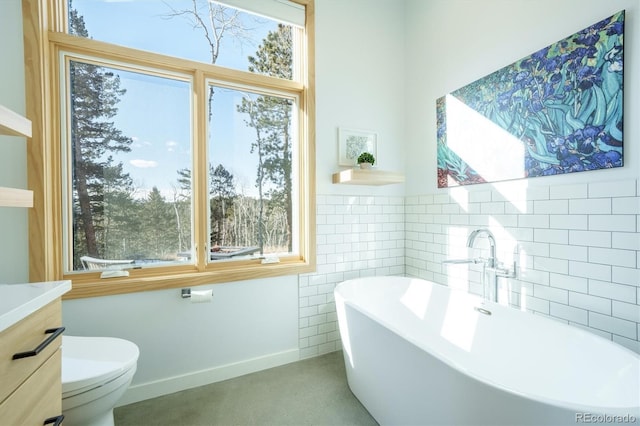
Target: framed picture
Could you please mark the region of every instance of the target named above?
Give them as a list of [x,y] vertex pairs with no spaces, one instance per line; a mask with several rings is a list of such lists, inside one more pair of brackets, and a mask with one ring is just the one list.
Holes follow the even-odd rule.
[[377,160],[377,133],[371,131],[342,128],[338,128],[339,154],[339,166],[355,166],[357,163],[357,159],[362,152],[370,152]]
[[476,81],[436,100],[437,126],[437,176],[439,188],[598,170],[623,166],[623,41],[625,14],[623,10]]

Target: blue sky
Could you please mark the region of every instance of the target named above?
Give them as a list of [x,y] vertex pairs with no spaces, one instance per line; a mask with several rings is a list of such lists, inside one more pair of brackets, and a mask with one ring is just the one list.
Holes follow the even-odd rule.
[[[124,163],[125,172],[130,173],[136,185],[144,188],[139,195],[142,196],[155,185],[170,199],[178,177],[176,170],[191,167],[191,142],[189,117],[190,91],[188,83],[176,82],[158,77],[145,77],[124,71],[118,71],[121,81],[121,87],[127,90],[118,106],[119,114],[114,120],[117,127],[134,140],[129,153],[116,154],[115,159]],[[73,0],[72,5],[84,18],[90,38],[210,63],[209,48],[201,29],[194,28],[182,15],[170,18],[171,8],[175,10],[190,9],[191,0],[136,0]],[[214,126],[209,161],[215,165],[221,163],[232,172],[246,193],[254,193],[257,160],[247,161],[254,130],[245,126],[241,115],[232,106],[241,99],[238,91],[216,90],[214,105]],[[252,43],[242,45],[230,37],[224,38],[216,64],[246,70],[248,65],[247,56],[254,54],[259,44],[269,30],[275,27],[275,22],[243,14],[255,38]],[[239,144],[237,140],[243,140],[245,144]]]

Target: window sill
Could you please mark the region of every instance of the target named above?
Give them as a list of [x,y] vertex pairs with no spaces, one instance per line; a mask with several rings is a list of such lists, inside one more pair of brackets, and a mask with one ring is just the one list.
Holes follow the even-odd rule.
[[181,288],[208,284],[212,284],[299,274],[315,271],[315,264],[297,259],[285,259],[280,263],[248,265],[244,262],[215,270],[199,271],[174,271],[163,274],[156,269],[152,270],[130,270],[130,277],[106,278],[100,279],[101,271],[97,272],[64,275],[64,279],[72,280],[72,290],[64,295],[63,299],[72,299],[92,297],[176,288]]

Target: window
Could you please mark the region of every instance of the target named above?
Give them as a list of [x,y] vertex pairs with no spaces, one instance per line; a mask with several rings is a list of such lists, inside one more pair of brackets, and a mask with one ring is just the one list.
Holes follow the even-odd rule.
[[219,159],[220,163],[209,166],[210,197],[209,210],[212,258],[232,253],[235,248],[253,251],[267,255],[299,254],[298,240],[295,236],[298,229],[297,208],[299,197],[293,183],[298,173],[297,168],[293,167],[292,159],[297,157],[297,146],[293,142],[297,124],[298,98],[285,95],[266,95],[247,89],[228,88],[212,82],[209,86],[209,92],[214,94],[209,123],[209,157]]
[[[199,1],[177,0],[170,2],[87,0],[41,0],[28,3],[24,16],[28,114],[36,124],[29,155],[29,178],[36,202],[30,218],[30,279],[34,281],[73,279],[71,298],[220,282],[306,272],[314,268],[314,141],[313,78],[308,71],[313,65],[313,0],[265,0],[258,5],[250,0]],[[112,269],[126,270],[129,276],[106,278]]]
[[99,58],[75,58],[62,51],[62,80],[64,91],[62,116],[68,124],[62,131],[62,163],[65,167],[63,195],[63,238],[66,272],[121,267],[116,263],[101,263],[102,260],[121,260],[122,265],[148,266],[178,262],[185,251],[189,252],[193,244],[191,221],[192,213],[192,197],[190,183],[181,181],[179,171],[192,168],[190,110],[192,85],[188,75],[160,76],[158,71],[146,73],[126,70],[113,63],[98,65]]

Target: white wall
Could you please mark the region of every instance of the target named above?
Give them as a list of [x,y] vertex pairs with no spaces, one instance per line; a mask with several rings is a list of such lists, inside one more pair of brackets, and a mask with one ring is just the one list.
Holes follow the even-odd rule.
[[378,133],[378,152],[376,166],[386,170],[402,171],[404,167],[404,83],[402,77],[404,70],[404,4],[395,0],[316,0],[316,83],[317,129],[316,139],[317,159],[317,194],[352,194],[403,195],[403,185],[368,187],[331,184],[331,175],[338,170],[338,127],[370,130]]
[[[640,4],[635,0],[610,1],[606,0],[541,0],[537,1],[489,0],[477,1],[455,0],[408,0],[406,4],[407,30],[406,82],[407,86],[407,144],[406,255],[406,273],[481,293],[479,267],[441,265],[444,259],[481,255],[481,251],[465,249],[466,237],[473,228],[488,227],[497,235],[500,260],[513,259],[513,247],[519,245],[521,262],[518,279],[500,283],[512,285],[508,300],[515,306],[579,326],[640,352],[640,176],[640,124],[636,118],[640,113],[640,81],[636,77],[640,71],[640,33]],[[626,8],[625,36],[624,167],[613,169],[446,189],[436,189],[436,129],[435,100],[444,95],[615,13]],[[486,249],[486,240],[477,244]]]
[[[20,114],[25,114],[25,101],[21,1],[17,0],[2,0],[0,4],[0,79],[0,104]],[[0,283],[19,283],[28,281],[28,245],[27,240],[28,222],[27,209],[0,207]],[[0,136],[0,186],[20,188],[27,188],[26,159],[26,137]]]
[[213,382],[293,361],[298,360],[298,276],[285,277],[197,287],[197,290],[213,288],[214,297],[211,303],[193,303],[180,297],[180,289],[163,290],[85,299],[63,301],[63,321],[68,335],[110,336],[124,338],[137,343],[141,352],[137,370],[131,389],[120,403],[122,404]]

